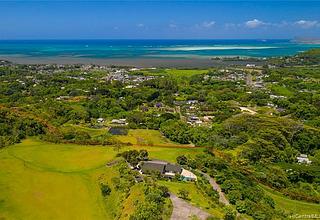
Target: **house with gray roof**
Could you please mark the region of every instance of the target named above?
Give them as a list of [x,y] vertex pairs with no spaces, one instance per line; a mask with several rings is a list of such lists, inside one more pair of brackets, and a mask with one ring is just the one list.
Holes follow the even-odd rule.
[[167,162],[161,161],[143,161],[141,162],[140,162],[138,166],[139,166],[141,173],[146,174],[148,174],[152,172],[160,172],[161,174],[165,172],[165,168],[167,164]]
[[[197,179],[195,175],[189,171],[188,171],[184,169],[179,165],[170,163],[165,161],[155,160],[151,160],[153,161],[142,161],[138,164],[138,168],[142,174],[149,174],[153,172],[158,172],[165,177],[169,178],[173,178],[178,174],[182,176],[182,179],[190,181],[194,181]],[[184,176],[181,174],[186,174],[187,172],[188,176]]]

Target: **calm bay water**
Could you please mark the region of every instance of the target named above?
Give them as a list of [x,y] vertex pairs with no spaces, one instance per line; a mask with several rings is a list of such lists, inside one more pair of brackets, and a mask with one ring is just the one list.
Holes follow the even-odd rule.
[[59,57],[101,59],[108,59],[113,58],[117,59],[126,58],[165,58],[169,59],[192,58],[206,58],[218,56],[240,56],[265,57],[291,55],[316,47],[320,47],[320,45],[302,44],[294,43],[289,40],[18,40],[4,40],[0,42],[0,56],[5,57],[23,57],[28,58],[33,57],[48,57],[50,58]]

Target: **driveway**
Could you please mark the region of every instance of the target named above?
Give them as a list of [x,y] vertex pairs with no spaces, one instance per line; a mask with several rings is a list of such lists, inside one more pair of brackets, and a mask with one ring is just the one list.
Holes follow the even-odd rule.
[[196,216],[200,219],[202,220],[206,220],[211,215],[203,210],[192,205],[182,199],[179,198],[175,195],[171,193],[170,194],[170,198],[172,202],[173,206],[173,211],[171,216],[171,220],[187,220],[192,216]]
[[230,204],[224,193],[223,193],[221,188],[217,182],[211,177],[208,174],[201,172],[200,173],[207,178],[210,184],[213,188],[213,189],[217,191],[219,195],[219,201],[224,204],[227,205],[229,205]]

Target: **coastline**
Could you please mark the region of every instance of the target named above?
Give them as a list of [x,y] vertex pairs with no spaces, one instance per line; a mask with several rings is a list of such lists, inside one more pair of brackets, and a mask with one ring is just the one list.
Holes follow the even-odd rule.
[[34,57],[6,56],[0,55],[0,60],[4,60],[9,61],[13,63],[20,64],[79,64],[90,64],[112,66],[110,65],[119,66],[126,66],[142,68],[158,67],[161,68],[205,68],[221,66],[234,65],[245,65],[249,63],[255,64],[260,66],[263,62],[234,61],[215,60],[207,58],[206,59],[192,58],[179,59],[177,58],[86,58],[64,57],[60,56],[54,57]]
[[[320,47],[315,45],[297,44],[293,43],[289,40],[224,40],[219,40],[24,40],[0,41],[0,59],[19,64],[90,64],[110,66],[125,66],[141,68],[157,67],[162,68],[207,68],[219,66],[230,66],[234,65],[241,66],[249,64],[260,66],[266,63],[262,60],[269,57],[290,56],[314,48]],[[239,56],[242,59],[232,59]]]

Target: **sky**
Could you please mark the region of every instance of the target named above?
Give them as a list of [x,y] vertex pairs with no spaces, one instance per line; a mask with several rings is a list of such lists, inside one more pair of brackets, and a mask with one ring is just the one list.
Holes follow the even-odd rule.
[[297,37],[320,38],[320,1],[312,1],[308,0],[300,1],[296,0],[286,1],[257,0],[245,1],[208,1],[195,0],[183,1],[179,0],[147,1],[125,1],[121,0],[115,1],[62,1],[58,0],[46,1],[25,0],[15,1],[0,1],[0,39],[125,39],[291,39]]

